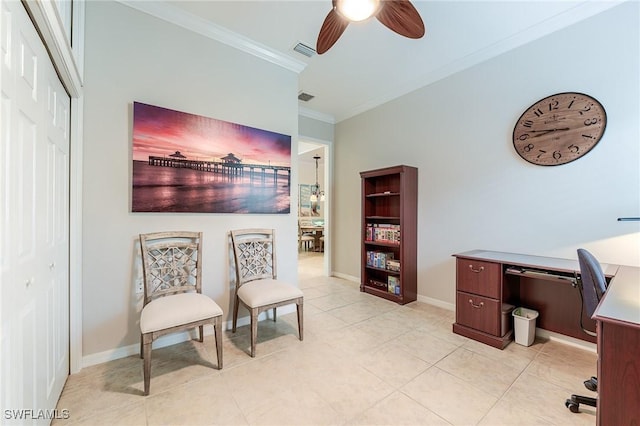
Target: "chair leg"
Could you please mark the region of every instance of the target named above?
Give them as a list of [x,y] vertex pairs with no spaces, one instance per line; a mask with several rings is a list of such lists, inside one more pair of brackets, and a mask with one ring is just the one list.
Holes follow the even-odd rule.
[[257,336],[258,311],[258,309],[251,309],[251,357],[255,357],[255,352]]
[[144,357],[143,350],[143,336],[141,333],[140,338],[140,352],[139,354],[141,359],[145,358]]
[[276,309],[274,306],[273,311],[273,320],[275,323],[277,318],[276,315]]
[[597,398],[586,397],[577,395],[571,395],[571,398],[565,401],[565,405],[571,412],[576,413],[580,412],[580,404],[581,404],[593,407],[597,406]]
[[144,368],[143,366],[144,390],[144,396],[149,395],[150,387],[151,361],[151,357],[152,341],[150,336],[145,335],[143,338],[143,354],[144,362],[143,360]]
[[234,305],[233,317],[232,324],[232,332],[235,333],[236,331],[237,322],[238,310],[239,300],[237,296],[235,296]]
[[299,338],[302,342],[304,333],[303,330],[304,330],[303,325],[303,303],[302,301],[296,304],[297,310],[297,315],[299,334]]
[[204,326],[199,326],[199,337],[198,341],[202,343],[204,340]]
[[214,319],[214,331],[216,344],[216,348],[218,365],[218,369],[222,369],[223,365],[222,339],[222,318],[223,317],[219,316]]

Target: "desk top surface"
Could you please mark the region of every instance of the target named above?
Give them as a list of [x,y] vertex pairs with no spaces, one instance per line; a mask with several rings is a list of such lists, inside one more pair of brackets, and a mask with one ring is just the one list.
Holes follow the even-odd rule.
[[640,268],[628,266],[620,266],[617,273],[610,283],[604,296],[597,308],[594,314],[594,318],[601,321],[622,321],[633,324],[640,327]]
[[[510,265],[565,272],[579,272],[579,262],[575,260],[539,256],[486,250],[473,250],[461,253],[454,254],[454,256],[481,260],[492,261]],[[606,276],[614,276],[619,266],[600,263],[601,267]]]
[[[621,321],[640,326],[640,267],[624,266],[600,263],[606,276],[613,277],[609,284],[608,288],[594,315],[595,319],[603,321]],[[483,250],[473,250],[453,255],[458,257],[497,262],[508,265],[528,267],[553,271],[572,272],[580,272],[578,260],[573,260],[511,253]]]

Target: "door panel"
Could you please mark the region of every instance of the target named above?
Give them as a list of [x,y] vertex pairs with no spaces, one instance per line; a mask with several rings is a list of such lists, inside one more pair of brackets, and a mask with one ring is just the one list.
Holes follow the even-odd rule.
[[0,338],[0,401],[3,424],[50,424],[50,418],[34,417],[23,411],[21,419],[6,416],[6,410],[49,410],[51,416],[69,372],[69,153],[70,99],[59,80],[47,52],[20,1],[3,2],[0,8],[0,72],[1,76],[0,107],[0,234],[2,238],[0,244],[0,317],[2,328]]

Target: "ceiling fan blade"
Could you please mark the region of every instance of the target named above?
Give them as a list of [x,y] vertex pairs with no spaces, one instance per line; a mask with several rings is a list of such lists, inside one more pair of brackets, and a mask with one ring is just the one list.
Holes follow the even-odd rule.
[[383,2],[380,10],[376,16],[381,23],[393,31],[405,37],[416,39],[421,38],[425,33],[425,29],[423,21],[418,12],[409,0],[388,0]]
[[318,36],[316,50],[318,54],[323,54],[332,47],[346,29],[349,22],[338,14],[334,8],[328,14],[321,28]]

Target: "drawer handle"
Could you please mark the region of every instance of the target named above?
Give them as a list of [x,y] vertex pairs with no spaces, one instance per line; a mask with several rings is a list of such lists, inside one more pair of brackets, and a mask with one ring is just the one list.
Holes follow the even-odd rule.
[[479,267],[479,269],[475,269],[474,270],[473,265],[470,264],[469,267],[472,272],[479,273],[483,271],[484,269],[484,267],[482,266]]
[[469,299],[469,302],[472,307],[478,309],[482,308],[484,305],[485,304],[481,301],[478,305],[474,304],[472,299]]

